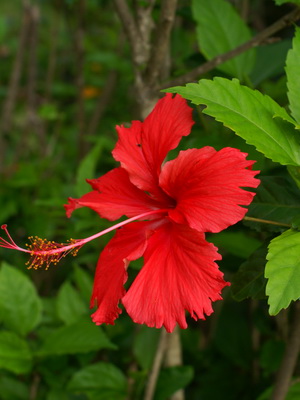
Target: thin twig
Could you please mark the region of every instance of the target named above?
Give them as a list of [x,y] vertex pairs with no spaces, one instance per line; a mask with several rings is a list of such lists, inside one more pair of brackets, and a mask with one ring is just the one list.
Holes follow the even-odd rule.
[[162,0],[160,20],[156,30],[156,35],[154,43],[152,45],[151,54],[147,68],[146,73],[146,77],[147,81],[150,86],[154,84],[157,80],[161,69],[165,59],[169,45],[170,37],[171,30],[174,23],[177,4],[177,0]]
[[115,7],[120,20],[131,47],[132,53],[133,64],[139,66],[144,60],[143,54],[142,47],[143,49],[143,44],[140,37],[138,28],[131,12],[126,1],[127,0],[114,0]]
[[272,35],[295,22],[300,18],[300,8],[295,8],[292,12],[288,13],[273,24],[265,29],[248,41],[226,53],[219,55],[207,62],[203,64],[191,71],[177,78],[163,84],[160,88],[163,89],[174,86],[178,85],[182,85],[199,79],[199,76],[210,71],[219,65],[231,59],[248,50],[261,44],[268,38]]
[[[167,342],[166,350],[165,365],[168,367],[172,367],[180,365],[182,365],[182,350],[179,329],[177,325],[174,330],[171,334],[168,335]],[[184,389],[180,389],[174,393],[170,398],[170,400],[184,400]]]
[[18,47],[13,66],[7,93],[6,99],[2,110],[1,127],[2,132],[8,132],[10,129],[13,111],[14,109],[18,92],[18,88],[22,70],[24,63],[24,58],[26,51],[26,43],[27,43],[30,26],[30,14],[29,16],[30,5],[28,1],[24,0],[23,3],[23,14]]
[[269,224],[273,225],[286,227],[291,228],[292,226],[292,225],[285,223],[278,222],[269,220],[266,220],[258,218],[250,217],[246,216],[243,219],[246,221],[248,221],[262,223]]
[[289,341],[287,343],[283,359],[277,374],[274,389],[270,400],[285,400],[291,381],[292,377],[297,361],[299,353],[300,347],[300,302],[298,301],[294,304],[294,309],[293,322],[291,328]]
[[150,372],[145,392],[144,400],[152,400],[155,392],[156,386],[157,381],[162,363],[166,348],[167,340],[167,335],[168,335],[165,329],[161,329],[160,337],[153,364],[151,372]]

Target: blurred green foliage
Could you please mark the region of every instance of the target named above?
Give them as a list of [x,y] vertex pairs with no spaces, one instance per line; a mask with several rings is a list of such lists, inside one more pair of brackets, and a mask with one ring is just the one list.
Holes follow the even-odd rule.
[[[79,197],[90,189],[84,180],[98,177],[117,165],[110,154],[116,142],[115,125],[129,122],[139,117],[134,85],[134,69],[131,62],[130,48],[112,2],[105,0],[39,0],[29,1],[0,2],[0,100],[2,109],[0,145],[0,224],[7,223],[18,244],[26,242],[28,236],[36,235],[60,242],[72,237],[85,237],[109,226],[108,222],[97,217],[91,210],[79,209],[69,221],[62,206],[68,197]],[[108,235],[82,249],[75,259],[67,258],[47,271],[26,270],[24,254],[1,250],[0,291],[0,398],[4,400],[137,400],[143,398],[160,335],[160,330],[135,325],[124,312],[114,326],[95,326],[90,319],[89,303],[95,267],[99,254],[109,239]],[[280,226],[264,226],[248,221],[208,238],[218,246],[223,257],[219,265],[232,286],[223,292],[224,301],[214,304],[215,313],[204,321],[196,322],[188,318],[189,328],[181,332],[183,365],[162,367],[154,396],[155,400],[168,399],[177,390],[185,387],[187,400],[263,400],[269,398],[276,370],[280,364],[284,348],[284,321],[269,316],[264,290],[266,282],[264,272],[267,243],[283,230]],[[273,13],[279,18],[290,10],[289,5],[278,7],[271,0],[240,2],[183,0],[178,2],[176,23],[172,31],[170,48],[171,76],[175,78],[188,72],[208,59],[231,49],[274,21]],[[183,139],[178,150],[209,145],[219,149],[228,145],[249,153],[249,159],[257,160],[256,168],[261,170],[262,183],[248,215],[288,223],[295,221],[298,214],[299,190],[283,166],[266,158],[243,140],[211,118],[204,115],[198,105],[193,113],[196,123],[190,136]],[[278,34],[278,42],[264,44],[238,58],[206,73],[206,79],[218,76],[241,79],[251,88],[256,88],[269,95],[285,108],[288,103],[284,66],[288,49],[292,47],[295,28],[291,27]],[[228,38],[208,30],[214,23],[213,13],[230,38],[229,25],[236,40],[228,47]],[[291,387],[288,399],[299,399],[299,382]],[[157,2],[153,11],[154,20],[158,19],[161,2]],[[208,26],[200,25],[204,15],[199,7],[206,10]],[[239,3],[248,4],[246,17]],[[135,275],[137,271],[132,268],[129,275]],[[8,108],[8,99],[14,104]]]

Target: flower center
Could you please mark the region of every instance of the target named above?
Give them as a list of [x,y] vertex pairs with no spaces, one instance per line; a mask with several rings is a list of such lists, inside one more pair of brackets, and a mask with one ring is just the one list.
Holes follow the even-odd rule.
[[28,269],[32,268],[36,269],[44,267],[47,271],[51,263],[55,265],[64,257],[69,254],[76,256],[81,247],[85,244],[89,242],[129,223],[137,220],[144,219],[151,215],[166,213],[170,210],[166,209],[159,209],[143,213],[116,224],[111,227],[97,233],[89,237],[82,239],[71,239],[66,243],[59,243],[45,239],[42,239],[36,236],[32,237],[29,237],[30,243],[26,244],[26,248],[22,248],[15,243],[8,231],[6,223],[1,226],[7,235],[7,239],[0,237],[0,247],[21,251],[29,254],[30,258],[26,265],[28,265]]

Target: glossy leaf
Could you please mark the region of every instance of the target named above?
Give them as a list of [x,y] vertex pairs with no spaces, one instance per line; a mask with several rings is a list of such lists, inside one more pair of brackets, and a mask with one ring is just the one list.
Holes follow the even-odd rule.
[[252,217],[279,223],[278,225],[249,221],[245,221],[246,225],[259,230],[282,231],[283,227],[279,225],[281,223],[288,224],[292,224],[293,220],[300,214],[300,191],[291,180],[280,176],[268,176],[264,177],[261,177],[261,184],[256,190],[257,193],[250,207],[246,217]]
[[81,318],[79,321],[63,327],[59,328],[48,335],[45,340],[40,350],[38,351],[39,355],[55,355],[83,353],[99,350],[103,348],[114,349],[117,347],[110,341],[101,328],[93,324],[92,321],[86,318]]
[[299,97],[300,89],[299,73],[300,69],[300,28],[296,28],[296,32],[293,41],[293,49],[289,50],[288,55],[286,61],[286,66],[287,82],[288,90],[289,106],[292,115],[300,125],[300,101]]
[[266,280],[264,277],[264,270],[266,262],[266,256],[267,252],[266,248],[260,248],[253,253],[248,260],[243,263],[240,267],[238,271],[233,277],[231,281],[231,290],[234,300],[241,301],[247,298],[261,299],[265,297],[265,290]]
[[34,329],[39,323],[41,319],[42,306],[41,301],[37,294],[35,287],[28,277],[24,273],[5,263],[3,263],[0,273],[0,307],[2,319],[6,327],[7,327],[24,336]]
[[101,362],[85,367],[74,374],[67,387],[69,391],[78,394],[88,395],[88,399],[107,400],[125,400],[127,397],[127,382],[126,378],[120,370],[112,364]]
[[268,296],[269,311],[271,315],[276,315],[281,310],[288,307],[292,301],[300,298],[300,260],[299,256],[300,252],[300,232],[292,230],[288,230],[281,235],[277,237],[270,242],[269,249],[267,257],[268,261],[266,265],[265,275],[268,280],[266,289],[266,293]]
[[27,373],[31,370],[32,362],[32,356],[30,350],[26,341],[14,333],[7,331],[0,331],[0,368],[2,368],[17,374]]
[[[216,78],[213,80],[201,80],[197,83],[188,84],[184,87],[175,87],[167,90],[168,92],[177,93],[190,100],[195,104],[203,104],[207,106],[203,112],[211,116],[231,129],[238,135],[245,139],[247,143],[253,145],[267,157],[284,165],[300,165],[300,137],[299,132],[294,129],[293,121],[284,109],[268,96],[240,84],[238,80],[230,80],[223,78]],[[276,116],[280,116],[280,118],[273,118]],[[288,119],[291,123],[287,122]]]
[[[251,37],[250,30],[234,8],[230,3],[224,0],[214,0],[210,1],[204,0],[193,0],[192,5],[193,16],[197,24],[196,28],[198,41],[200,49],[207,59],[211,59],[217,56],[235,48],[241,44],[248,41]],[[251,49],[220,65],[217,68],[234,77],[236,77],[242,80],[250,73],[253,67],[255,58],[255,50]]]

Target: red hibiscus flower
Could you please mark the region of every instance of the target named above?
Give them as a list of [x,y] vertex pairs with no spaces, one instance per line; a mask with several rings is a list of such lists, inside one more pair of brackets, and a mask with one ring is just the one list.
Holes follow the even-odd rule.
[[[10,242],[2,239],[1,246],[31,252],[33,266],[37,267],[44,262],[57,262],[66,252],[75,251],[85,243],[113,229],[120,227],[99,256],[90,307],[97,306],[92,318],[96,324],[112,324],[121,312],[119,305],[120,301],[134,322],[158,328],[164,326],[168,332],[172,331],[177,323],[182,328],[186,328],[186,310],[195,320],[204,318],[213,312],[212,302],[221,299],[221,291],[227,284],[215,261],[221,259],[215,246],[205,240],[205,232],[218,232],[241,220],[247,211],[244,206],[251,204],[254,194],[243,187],[256,188],[260,181],[253,177],[258,173],[250,168],[255,161],[246,160],[246,154],[232,148],[224,148],[220,152],[210,147],[181,151],[176,159],[163,163],[169,151],[177,147],[181,137],[189,135],[192,124],[192,110],[179,95],[167,94],[163,99],[159,100],[154,109],[144,122],[133,121],[130,128],[117,127],[119,138],[112,156],[122,165],[99,178],[88,181],[93,190],[78,199],[70,199],[65,208],[69,217],[76,208],[84,206],[91,208],[103,218],[114,220],[126,215],[129,219],[87,239],[74,240],[67,245],[56,244],[55,248],[51,247],[52,242],[34,238],[28,250],[17,247],[9,235]],[[144,265],[126,293],[124,286],[127,279],[127,269],[130,261],[144,257]]]

